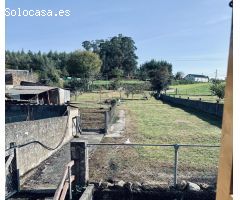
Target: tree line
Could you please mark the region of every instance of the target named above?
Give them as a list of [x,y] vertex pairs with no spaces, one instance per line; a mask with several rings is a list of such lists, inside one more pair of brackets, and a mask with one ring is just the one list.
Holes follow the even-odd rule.
[[[136,49],[137,49],[134,42],[131,37],[127,37],[120,34],[117,36],[115,36],[108,40],[83,41],[82,46],[85,49],[81,51],[80,50],[73,52],[68,53],[64,52],[54,52],[50,51],[47,53],[43,53],[39,51],[38,53],[34,53],[31,51],[26,52],[22,51],[17,51],[17,52],[6,50],[5,54],[6,56],[6,68],[17,69],[22,69],[33,70],[38,72],[45,71],[49,68],[55,68],[58,72],[60,76],[77,76],[84,76],[89,73],[87,72],[92,70],[103,75],[107,75],[109,78],[113,78],[119,75],[119,74],[125,77],[130,76],[134,74],[137,68],[137,57],[135,53]],[[74,72],[77,71],[77,74]]]
[[120,34],[109,39],[102,40],[86,41],[82,42],[82,46],[84,50],[78,50],[70,53],[64,52],[57,52],[50,51],[46,53],[39,52],[35,53],[31,51],[26,52],[22,50],[17,52],[6,50],[5,54],[6,58],[6,68],[13,69],[27,70],[36,72],[39,76],[39,79],[48,79],[52,85],[63,86],[63,80],[70,76],[71,77],[75,78],[74,84],[69,84],[70,86],[76,84],[76,78],[80,84],[86,86],[88,82],[95,79],[108,79],[131,78],[135,78],[143,80],[149,80],[152,84],[152,88],[158,92],[158,93],[169,85],[173,79],[172,68],[172,64],[165,61],[150,60],[141,65],[140,68],[137,68],[137,57],[136,52],[137,48],[133,39],[129,37]]

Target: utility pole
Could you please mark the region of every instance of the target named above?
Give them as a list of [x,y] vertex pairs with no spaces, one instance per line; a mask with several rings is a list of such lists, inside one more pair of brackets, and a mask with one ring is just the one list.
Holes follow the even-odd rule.
[[215,80],[217,80],[217,70],[216,68],[215,76]]

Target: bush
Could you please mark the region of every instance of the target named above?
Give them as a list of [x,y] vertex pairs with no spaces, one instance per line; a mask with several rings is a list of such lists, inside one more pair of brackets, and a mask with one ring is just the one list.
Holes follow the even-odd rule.
[[73,79],[69,81],[65,81],[64,86],[65,88],[69,88],[71,92],[79,92],[79,91],[83,92],[88,91],[88,80],[86,79],[79,79],[81,80],[75,79]]
[[138,84],[126,84],[128,83],[122,85],[123,89],[124,87],[125,93],[127,97],[128,98],[131,93],[133,99],[134,94],[143,94],[145,90],[146,92],[148,89],[148,92],[151,88],[151,84],[148,82],[144,83]]
[[118,79],[114,80],[112,83],[111,81],[110,87],[112,90],[116,90],[120,88],[121,86],[121,81]]
[[223,99],[225,94],[225,83],[215,83],[211,85],[210,88],[211,91],[213,95],[216,95],[219,99]]

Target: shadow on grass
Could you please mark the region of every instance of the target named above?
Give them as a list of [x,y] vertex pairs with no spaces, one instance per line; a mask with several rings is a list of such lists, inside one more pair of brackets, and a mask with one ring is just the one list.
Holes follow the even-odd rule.
[[192,108],[189,108],[185,106],[181,105],[177,105],[169,102],[165,102],[160,100],[163,104],[167,104],[171,106],[172,107],[176,108],[180,108],[189,113],[190,114],[194,115],[201,119],[202,120],[206,121],[207,122],[212,125],[219,127],[217,128],[222,128],[222,118],[216,116],[205,112],[196,110]]

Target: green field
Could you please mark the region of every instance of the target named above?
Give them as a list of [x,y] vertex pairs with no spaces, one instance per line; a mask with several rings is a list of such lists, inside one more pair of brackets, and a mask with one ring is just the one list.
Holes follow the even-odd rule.
[[[164,104],[152,98],[151,100],[145,101],[129,101],[126,105],[136,120],[136,124],[139,136],[134,139],[138,142],[149,143],[172,144],[178,143],[183,144],[220,144],[220,135],[221,131],[220,126],[220,120],[197,112],[187,112],[179,108],[173,107],[167,104]],[[213,167],[213,163],[216,163],[218,159],[218,150],[208,149],[210,150],[204,149],[200,151],[198,149],[181,149],[181,159],[187,161],[189,168],[206,169]],[[157,159],[165,159],[169,155],[171,158],[173,153],[172,149],[164,149],[164,152],[151,153],[151,157],[155,157]],[[152,148],[145,148],[140,151],[141,155],[147,158]]]
[[[206,144],[219,145],[221,133],[221,120],[211,116],[198,112],[190,110],[186,111],[182,109],[165,104],[149,96],[149,100],[140,100],[143,95],[136,95],[134,99],[139,100],[125,100],[118,106],[118,110],[124,110],[126,113],[126,129],[122,138],[105,138],[102,142],[114,142],[121,143],[125,141],[129,138],[131,142],[135,143],[156,144]],[[174,151],[173,147],[140,147],[136,148],[106,147],[100,147],[96,152],[90,164],[90,180],[98,180],[102,178],[108,179],[110,175],[114,179],[131,180],[137,180],[140,178],[147,181],[166,181],[166,179],[171,179],[174,156]],[[216,176],[219,152],[219,148],[208,149],[204,148],[185,148],[181,147],[179,150],[179,176],[184,179],[188,179],[200,182],[204,180],[207,182],[211,180]],[[88,93],[80,96],[78,100],[99,100],[99,96],[94,93]],[[105,91],[101,99],[119,97],[119,92]],[[188,177],[197,177],[200,179],[191,179]],[[100,166],[105,166],[103,170]]]
[[[176,85],[169,86],[169,89],[165,92],[168,94],[175,97],[179,97],[187,99],[188,98],[192,100],[199,100],[201,97],[201,101],[216,103],[218,99],[219,100],[217,96],[212,95],[210,88],[211,83],[196,83],[192,84],[188,84]],[[97,86],[98,88],[98,89],[95,90],[99,90],[99,87],[101,87],[101,86],[106,89],[111,85],[112,81],[102,80],[95,80],[97,81],[93,81],[93,86]],[[140,84],[144,83],[144,81],[136,80],[122,80],[121,82],[125,84]],[[96,94],[98,100],[100,100],[100,95]],[[224,103],[224,99],[220,101],[220,103]],[[86,96],[86,100],[90,100],[87,98]],[[112,97],[111,95],[108,97]],[[90,99],[92,98],[91,96]]]
[[[166,93],[172,96],[179,97],[187,99],[188,97],[192,100],[198,100],[201,98],[202,101],[210,102],[215,103],[218,99],[218,97],[211,94],[210,87],[211,83],[196,83],[194,84],[178,85],[170,86]],[[221,100],[220,103],[223,103],[224,101],[225,100]]]
[[[111,84],[112,81],[108,80],[97,80],[93,81],[93,84],[96,85],[106,85]],[[136,80],[138,79],[134,79],[132,80],[121,80],[122,83],[135,84],[145,83],[143,82],[145,81]]]
[[170,94],[175,94],[177,88],[177,94],[179,95],[183,94],[186,95],[190,94],[188,95],[211,95],[210,87],[211,83],[194,83],[196,84],[177,85],[171,86],[168,88],[176,90],[174,92],[170,92]]

